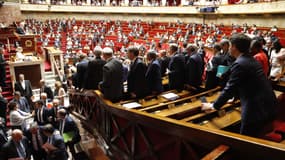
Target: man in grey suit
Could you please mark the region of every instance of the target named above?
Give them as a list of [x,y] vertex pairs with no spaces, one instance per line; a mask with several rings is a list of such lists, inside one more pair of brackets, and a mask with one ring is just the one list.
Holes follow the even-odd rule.
[[99,87],[98,87],[102,93],[103,93],[105,98],[111,100],[112,102],[116,102],[120,100],[122,98],[123,88],[123,67],[121,62],[113,57],[113,51],[111,48],[107,47],[106,46],[103,50],[103,55],[104,61],[105,59],[107,63],[103,66],[103,80],[99,83]]

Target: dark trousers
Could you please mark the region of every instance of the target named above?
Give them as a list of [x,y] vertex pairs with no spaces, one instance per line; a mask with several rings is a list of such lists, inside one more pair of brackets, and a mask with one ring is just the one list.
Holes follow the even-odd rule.
[[34,150],[32,151],[32,155],[34,160],[46,160],[46,152],[42,149],[38,150],[40,151],[36,151]]
[[76,144],[69,142],[65,144],[66,146],[67,147],[68,147],[70,152],[71,152],[73,158],[74,158],[76,153],[75,150],[74,145]]

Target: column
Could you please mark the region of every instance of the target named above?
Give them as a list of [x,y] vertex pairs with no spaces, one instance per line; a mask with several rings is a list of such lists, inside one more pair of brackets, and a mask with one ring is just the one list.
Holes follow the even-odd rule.
[[46,0],[46,4],[51,4],[51,0]]
[[148,0],[143,0],[143,6],[147,6],[148,4]]
[[106,1],[105,5],[107,6],[110,6],[110,0],[106,0],[105,3]]
[[129,0],[125,0],[124,3],[125,1],[125,6],[129,6]]
[[90,6],[91,4],[91,0],[86,0],[86,5]]
[[166,1],[168,0],[161,0],[161,6],[166,6]]
[[181,0],[181,2],[180,6],[184,6],[186,1],[187,0]]
[[67,5],[71,5],[71,0],[68,0],[66,1]]

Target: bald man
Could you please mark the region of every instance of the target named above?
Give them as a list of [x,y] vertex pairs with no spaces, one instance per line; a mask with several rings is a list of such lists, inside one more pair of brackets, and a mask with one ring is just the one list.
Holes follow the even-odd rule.
[[27,138],[23,136],[23,132],[21,130],[17,129],[16,129],[12,131],[11,139],[5,144],[4,145],[2,149],[3,153],[6,153],[4,154],[3,155],[3,160],[7,160],[13,158],[20,158],[25,160],[29,159],[31,154],[30,155],[30,150],[28,146],[28,142]]

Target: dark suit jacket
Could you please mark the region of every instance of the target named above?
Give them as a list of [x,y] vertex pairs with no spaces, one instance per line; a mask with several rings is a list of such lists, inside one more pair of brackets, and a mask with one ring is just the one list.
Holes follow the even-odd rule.
[[88,61],[85,60],[80,62],[77,65],[77,75],[76,73],[77,78],[78,88],[84,88],[86,84],[86,80],[88,75],[87,76]]
[[171,89],[175,89],[181,91],[184,87],[185,68],[185,60],[184,55],[176,53],[172,56],[169,63],[169,67],[168,67],[170,71],[168,75],[169,77],[169,88]]
[[106,63],[106,61],[105,61],[100,58],[95,57],[97,58],[93,60],[88,63],[87,74],[88,75],[87,78],[86,82],[87,84],[85,88],[88,89],[98,89],[98,85],[101,80],[102,82],[103,74],[103,67]]
[[63,138],[59,133],[54,133],[58,131],[55,131],[51,137],[52,141],[52,143],[51,144],[57,148],[57,149],[48,154],[47,159],[48,160],[67,160],[68,158],[67,154],[66,149]]
[[114,58],[110,58],[104,66],[103,69],[103,80],[99,83],[100,87],[100,89],[104,95],[104,97],[114,102],[114,101],[118,101],[122,98],[123,88],[123,68],[122,63],[118,60]]
[[1,96],[0,97],[0,117],[4,118],[5,119],[6,119],[7,107],[7,103],[8,103],[6,99],[7,98],[5,98]]
[[47,94],[47,98],[50,100],[53,100],[54,96],[53,92],[51,88],[51,87],[45,85],[43,88],[43,89],[44,90],[40,89],[40,94],[43,92]]
[[5,85],[6,75],[6,70],[5,65],[6,67],[6,62],[4,58],[4,55],[2,54],[0,54],[0,85],[3,86]]
[[166,71],[169,65],[170,59],[171,58],[166,56],[164,57],[159,58],[159,60],[161,68],[161,75],[162,77],[165,76]]
[[[4,145],[2,148],[2,152],[6,154],[3,154],[3,160],[7,160],[11,158],[17,158],[19,157],[16,146],[12,139],[10,140],[5,144]],[[30,149],[28,146],[28,141],[26,137],[23,137],[23,139],[21,141],[25,149],[26,154],[26,158],[30,157],[31,154]]]
[[202,77],[204,70],[204,63],[202,58],[198,53],[194,53],[189,57],[187,62],[186,63],[186,71],[185,80],[186,84],[188,84],[194,87],[199,87],[201,85],[202,81]]
[[19,105],[19,109],[22,111],[29,113],[30,113],[31,109],[29,104],[26,98],[27,97],[20,97],[19,101],[15,99],[11,100],[11,102],[14,102],[18,104]]
[[16,33],[21,34],[25,34],[25,32],[23,28],[19,27],[16,28]]
[[24,80],[25,85],[25,89],[24,90],[20,82],[18,80],[15,84],[15,91],[19,91],[21,94],[21,95],[26,97],[28,101],[29,99],[30,101],[30,97],[34,94],[32,94],[32,88],[31,84],[29,80]]
[[218,99],[215,101],[214,106],[217,109],[224,105],[227,101],[229,99],[236,95],[238,95],[240,99],[242,108],[242,120],[241,118],[242,123],[250,125],[251,124],[263,123],[273,118],[275,114],[275,108],[277,100],[273,91],[271,85],[266,77],[260,64],[251,56],[241,55],[233,64],[230,70],[231,74],[230,73],[230,78]]
[[146,80],[145,76],[146,70],[147,69],[145,64],[144,64],[140,58],[136,58],[134,62],[130,67],[130,69],[128,73],[127,83],[128,87],[128,93],[135,93],[137,98],[141,98],[147,95],[148,91],[147,85],[146,84]]
[[40,125],[44,125],[48,123],[48,119],[50,111],[48,110],[50,109],[48,109],[43,106],[42,109],[43,109],[42,116],[43,118],[43,122],[40,122],[40,120],[38,116],[39,116],[38,113],[41,114],[39,113],[41,109],[36,109],[35,112],[34,121],[35,121]]
[[63,133],[73,132],[74,134],[74,136],[71,142],[70,143],[74,144],[78,143],[81,139],[81,138],[78,127],[77,126],[74,120],[68,115],[67,115],[65,119],[64,130],[63,128]]
[[[42,150],[43,151],[44,151],[42,147],[42,145],[41,147],[38,141],[37,145],[38,143],[38,149],[40,150],[36,151],[33,145],[32,134],[29,130],[25,130],[27,131],[24,131],[24,133],[28,140],[29,144],[29,147],[31,150],[32,155],[34,152],[41,152],[43,154]],[[45,144],[47,140],[47,137],[41,132],[39,132],[42,139],[43,144]]]
[[219,85],[220,79],[216,76],[217,72],[218,65],[225,65],[227,64],[223,64],[223,57],[219,54],[216,55],[207,63],[211,63],[211,67],[213,67],[209,69],[211,70],[207,70],[206,75],[206,89],[209,89],[217,87]]
[[160,66],[160,65],[158,61],[159,60],[156,60],[152,61],[149,65],[145,76],[146,76],[147,85],[151,93],[153,93],[153,92],[157,94],[157,93],[161,93],[163,90],[161,74],[160,69],[161,71]]

